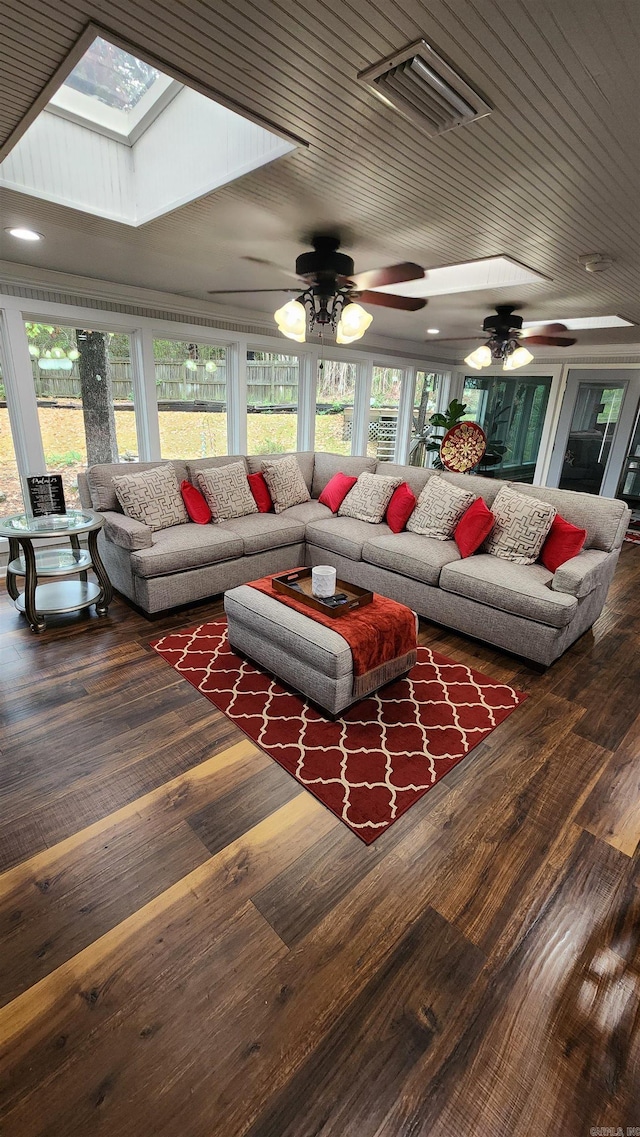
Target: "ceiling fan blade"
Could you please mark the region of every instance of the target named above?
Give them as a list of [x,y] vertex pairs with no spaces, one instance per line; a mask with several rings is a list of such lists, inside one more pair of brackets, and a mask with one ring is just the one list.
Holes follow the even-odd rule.
[[207,295],[226,295],[241,294],[287,292],[295,292],[299,293],[303,290],[303,286],[296,288],[291,287],[287,288],[257,289],[220,290],[208,290]]
[[521,338],[528,338],[534,335],[557,335],[568,331],[567,325],[557,323],[545,323],[523,329],[521,333]]
[[402,263],[360,273],[356,273],[351,279],[358,290],[363,290],[385,286],[423,278],[425,274],[424,267],[411,262]]
[[561,347],[569,347],[574,345],[578,342],[576,338],[555,336],[549,335],[537,334],[526,337],[526,344]]
[[272,268],[292,279],[299,279],[296,273],[271,260],[251,255],[244,255],[241,259],[251,263],[266,267]]
[[366,304],[382,306],[390,308],[408,311],[416,311],[425,307],[427,303],[427,299],[407,297],[391,294],[389,294],[367,291],[354,293],[358,301]]

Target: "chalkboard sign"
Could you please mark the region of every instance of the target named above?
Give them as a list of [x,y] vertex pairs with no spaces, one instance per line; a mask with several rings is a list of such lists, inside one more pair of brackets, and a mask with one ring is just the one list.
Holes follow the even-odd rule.
[[66,509],[62,478],[60,474],[27,476],[26,480],[29,496],[31,514],[34,518],[52,515],[65,515]]

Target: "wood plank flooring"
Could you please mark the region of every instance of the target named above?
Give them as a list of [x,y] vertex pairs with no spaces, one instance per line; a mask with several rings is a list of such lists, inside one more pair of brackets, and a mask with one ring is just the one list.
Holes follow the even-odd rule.
[[42,637],[34,637],[0,590],[0,1135],[4,1137],[500,1137],[584,1137],[591,1128],[640,1126],[640,548],[625,544],[605,611],[595,627],[544,675],[505,654],[424,622],[420,639],[446,654],[530,692],[531,698],[369,849],[148,648],[158,635],[220,614],[220,601],[148,621],[117,598],[106,620],[85,614],[55,619]]

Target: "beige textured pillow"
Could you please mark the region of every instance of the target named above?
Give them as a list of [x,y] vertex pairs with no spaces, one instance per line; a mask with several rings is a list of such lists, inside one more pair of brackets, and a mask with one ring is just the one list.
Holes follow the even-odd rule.
[[478,496],[472,490],[465,490],[444,480],[438,476],[432,476],[421,491],[417,504],[406,525],[408,531],[428,536],[441,541],[452,539],[457,525],[465,512]]
[[482,547],[482,551],[506,560],[525,565],[534,563],[538,557],[557,512],[553,506],[541,500],[523,495],[504,485],[500,490],[491,506],[495,521],[492,531]]
[[338,511],[339,515],[350,517],[376,524],[381,523],[385,515],[387,508],[395,490],[401,483],[403,479],[383,476],[363,471],[359,476],[357,481],[342,502]]
[[189,518],[181,495],[175,471],[170,463],[149,470],[113,477],[113,485],[116,496],[127,516],[148,526],[152,531],[156,531],[188,522]]
[[274,504],[275,513],[278,514],[290,507],[310,500],[310,494],[299,465],[295,456],[291,455],[275,460],[265,460],[261,463],[262,471]]
[[197,475],[198,484],[212,512],[212,518],[215,523],[259,512],[249,486],[244,462],[238,462],[199,471]]

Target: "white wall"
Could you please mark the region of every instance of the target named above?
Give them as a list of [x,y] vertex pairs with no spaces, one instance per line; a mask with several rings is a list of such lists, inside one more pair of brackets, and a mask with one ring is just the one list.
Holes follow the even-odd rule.
[[135,199],[132,151],[130,147],[56,115],[43,112],[33,123],[0,166],[0,184],[10,188],[118,221],[131,223],[132,207]]
[[201,196],[294,149],[291,144],[185,86],[133,146],[137,224],[141,224],[171,209]]

